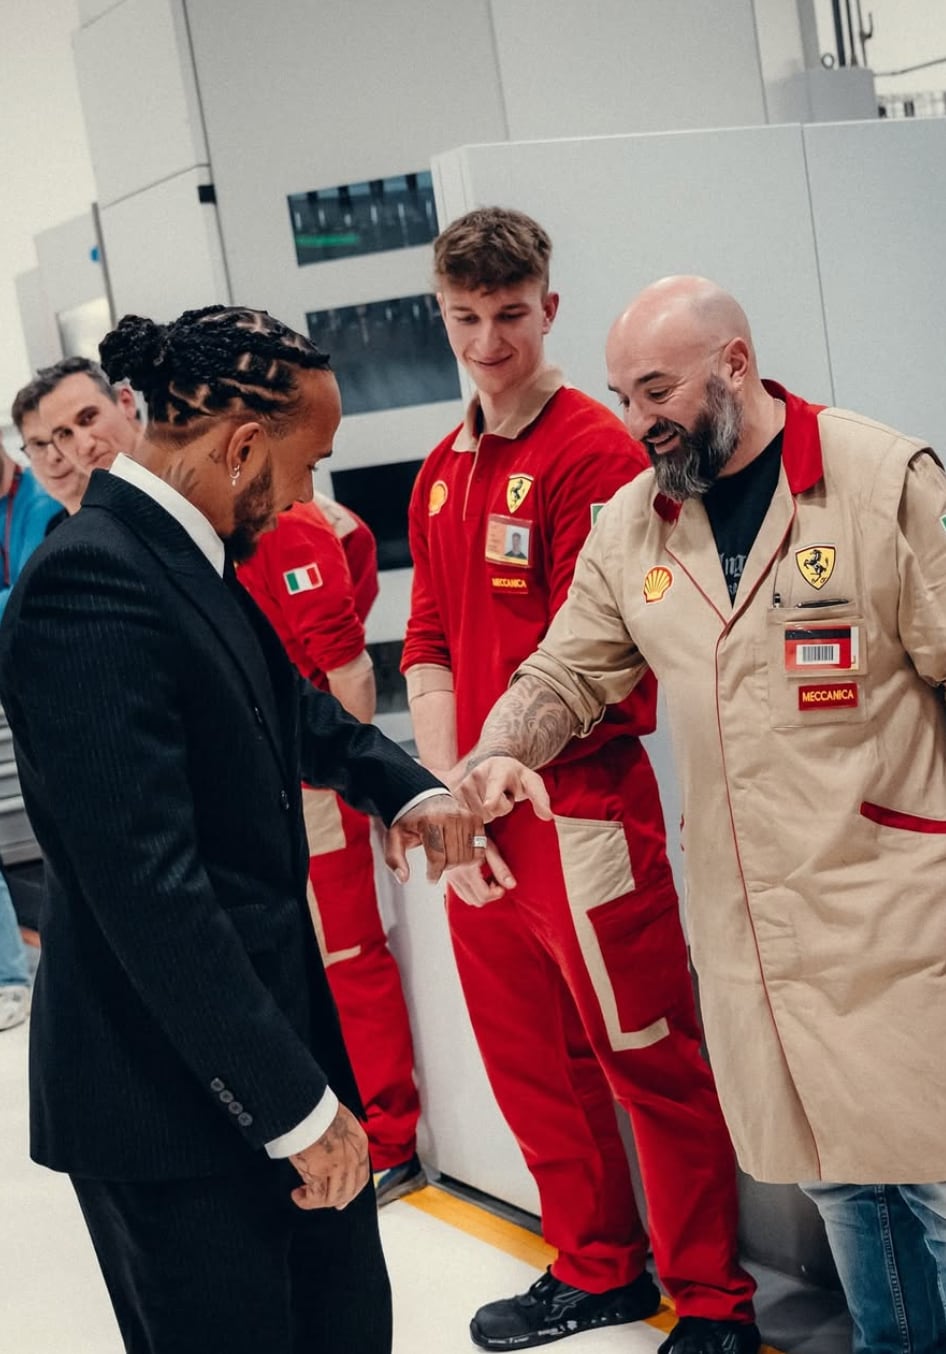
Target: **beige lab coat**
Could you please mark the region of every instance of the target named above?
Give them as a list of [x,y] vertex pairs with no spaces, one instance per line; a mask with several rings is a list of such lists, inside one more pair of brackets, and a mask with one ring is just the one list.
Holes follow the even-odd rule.
[[946,726],[941,685],[946,677],[946,474],[925,445],[847,411],[817,409],[770,385],[787,403],[780,479],[731,605],[708,519],[699,501],[674,506],[656,493],[652,472],[637,477],[606,506],[580,557],[572,589],[538,652],[520,668],[553,684],[589,731],[607,703],[621,700],[649,664],[664,690],[684,804],[688,927],[700,988],[708,1045],[725,1114],[742,1167],[761,1181],[905,1182],[946,1181]]

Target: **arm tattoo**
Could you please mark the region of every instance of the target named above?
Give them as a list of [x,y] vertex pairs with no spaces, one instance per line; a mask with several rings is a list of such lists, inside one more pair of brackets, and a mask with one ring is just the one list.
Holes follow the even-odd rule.
[[558,695],[537,678],[525,675],[501,697],[488,716],[479,741],[467,764],[468,772],[486,758],[494,756],[513,757],[534,770],[552,760],[578,731],[579,722]]

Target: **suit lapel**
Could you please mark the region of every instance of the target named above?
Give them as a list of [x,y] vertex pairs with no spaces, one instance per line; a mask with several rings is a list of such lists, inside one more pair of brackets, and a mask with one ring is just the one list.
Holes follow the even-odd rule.
[[[119,518],[154,558],[161,571],[203,617],[241,673],[256,717],[267,735],[282,771],[289,779],[291,772],[270,664],[277,655],[266,656],[247,611],[233,590],[242,586],[233,578],[232,589],[218,576],[213,566],[176,519],[154,500],[133,485],[109,474],[93,474],[81,511],[102,509]],[[280,651],[278,661],[288,662]]]

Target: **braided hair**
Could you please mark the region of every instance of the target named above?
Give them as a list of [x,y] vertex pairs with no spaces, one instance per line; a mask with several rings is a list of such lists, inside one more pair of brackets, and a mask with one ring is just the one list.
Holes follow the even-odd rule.
[[167,326],[135,315],[126,315],[99,345],[102,367],[113,382],[124,378],[144,396],[150,421],[165,435],[190,435],[196,422],[229,416],[251,414],[270,422],[274,435],[289,424],[299,405],[297,370],[329,370],[329,358],[311,342],[264,311],[215,305],[185,312]]

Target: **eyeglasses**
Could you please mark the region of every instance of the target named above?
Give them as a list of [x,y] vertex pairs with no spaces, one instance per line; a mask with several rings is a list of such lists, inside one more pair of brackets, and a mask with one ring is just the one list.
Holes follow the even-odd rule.
[[53,441],[32,438],[21,444],[21,449],[29,459],[42,459],[47,455],[53,445]]

